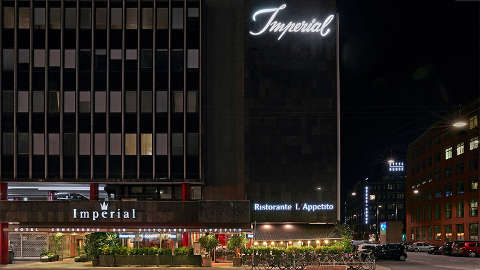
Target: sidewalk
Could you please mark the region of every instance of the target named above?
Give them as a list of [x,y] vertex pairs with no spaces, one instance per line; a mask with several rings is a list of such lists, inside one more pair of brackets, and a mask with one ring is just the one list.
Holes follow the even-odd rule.
[[243,267],[233,267],[230,265],[220,264],[213,267],[177,267],[159,266],[161,267],[153,266],[139,266],[117,267],[92,267],[91,262],[74,262],[73,259],[66,259],[62,261],[52,262],[24,261],[16,261],[15,264],[4,265],[0,265],[0,270],[6,269],[10,270],[15,269],[21,270],[22,269],[53,269],[84,270],[93,269],[97,270],[106,269],[115,269],[122,270],[139,269],[174,270],[212,270],[216,269],[221,270],[241,270]]

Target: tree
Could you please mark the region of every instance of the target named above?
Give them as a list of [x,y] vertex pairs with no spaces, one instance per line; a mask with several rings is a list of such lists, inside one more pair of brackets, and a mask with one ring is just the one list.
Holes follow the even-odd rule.
[[247,239],[241,235],[237,234],[238,235],[234,235],[228,240],[227,245],[227,249],[231,250],[231,251],[235,252],[236,257],[238,257],[240,253],[239,250],[244,247],[247,242]]
[[95,232],[87,235],[86,234],[84,249],[89,259],[96,260],[104,247],[118,247],[119,245],[118,235],[115,233],[109,233]]
[[213,235],[208,234],[200,238],[199,237],[199,242],[202,248],[204,248],[207,252],[209,256],[210,256],[213,251],[219,244],[219,240]]

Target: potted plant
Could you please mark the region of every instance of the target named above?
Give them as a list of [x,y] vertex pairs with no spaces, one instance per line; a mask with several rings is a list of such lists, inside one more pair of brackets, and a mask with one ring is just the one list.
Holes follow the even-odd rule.
[[241,266],[242,264],[241,260],[240,253],[241,248],[245,247],[246,242],[247,244],[247,239],[241,235],[237,234],[235,235],[234,235],[228,240],[227,245],[227,249],[231,251],[235,254],[233,258],[233,266]]
[[205,266],[210,267],[212,259],[211,255],[216,247],[219,243],[218,239],[213,235],[208,234],[204,236],[200,238],[199,237],[199,242],[202,248],[206,251],[206,255],[203,257],[202,261],[202,265]]
[[102,255],[102,249],[105,247],[118,247],[119,243],[118,239],[118,235],[115,233],[109,233],[95,232],[86,235],[84,249],[87,256],[92,262],[92,266],[99,266],[99,256]]

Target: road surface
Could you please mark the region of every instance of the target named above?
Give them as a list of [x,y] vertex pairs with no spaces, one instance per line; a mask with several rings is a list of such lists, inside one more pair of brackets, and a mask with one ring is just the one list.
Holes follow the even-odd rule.
[[432,255],[425,252],[409,252],[407,260],[403,262],[401,261],[381,260],[377,261],[378,269],[403,270],[405,269],[426,270],[480,270],[480,257],[473,258],[467,257],[458,257],[439,255]]

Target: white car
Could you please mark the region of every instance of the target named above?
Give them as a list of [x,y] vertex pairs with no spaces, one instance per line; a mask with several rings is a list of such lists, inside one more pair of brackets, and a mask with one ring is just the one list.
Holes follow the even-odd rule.
[[409,251],[420,252],[427,252],[433,249],[435,247],[427,243],[423,242],[415,242],[407,247],[408,252]]

